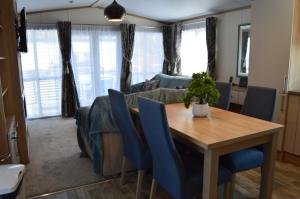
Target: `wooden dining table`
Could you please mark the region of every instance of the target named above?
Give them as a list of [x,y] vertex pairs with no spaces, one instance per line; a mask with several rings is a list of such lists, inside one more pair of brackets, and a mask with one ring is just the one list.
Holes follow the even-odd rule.
[[[210,107],[210,114],[206,117],[199,118],[193,116],[191,108],[187,109],[185,108],[183,103],[179,103],[175,104],[166,104],[165,106],[168,123],[174,138],[195,146],[198,150],[204,154],[203,187],[203,199],[217,199],[217,185],[218,173],[219,157],[226,154],[255,146],[262,145],[264,155],[264,159],[261,171],[262,173],[260,191],[260,199],[270,199],[272,194],[272,188],[274,171],[276,156],[277,141],[278,133],[283,127],[282,125],[239,114],[224,110],[212,107]],[[132,111],[138,113],[138,108],[133,108]]]

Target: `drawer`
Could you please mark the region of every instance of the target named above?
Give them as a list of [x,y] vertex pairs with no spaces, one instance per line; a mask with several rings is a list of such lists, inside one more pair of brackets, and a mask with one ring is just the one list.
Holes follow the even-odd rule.
[[237,103],[239,103],[238,96],[238,92],[236,91],[232,91],[231,94],[231,103],[239,104]]
[[240,103],[237,103],[243,105],[246,97],[246,92],[238,92],[238,102]]

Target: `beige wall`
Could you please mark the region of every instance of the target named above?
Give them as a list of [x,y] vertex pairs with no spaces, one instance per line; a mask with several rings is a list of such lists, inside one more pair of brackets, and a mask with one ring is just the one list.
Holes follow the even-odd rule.
[[288,75],[288,71],[290,55],[291,32],[292,28],[293,0],[260,0],[254,2],[252,6],[252,32],[250,56],[250,66],[249,84],[276,88],[281,91],[283,87],[284,77]]
[[[82,8],[80,9],[74,9],[61,11],[47,12],[40,13],[34,14],[29,14],[27,15],[29,24],[30,23],[56,23],[57,21],[68,20],[72,22],[74,24],[110,24],[108,25],[115,24],[120,24],[118,23],[111,23],[109,22],[104,18],[103,9],[95,8]],[[124,22],[127,23],[133,23],[139,25],[152,26],[154,27],[163,25],[161,23],[143,18],[127,15]]]
[[234,82],[238,84],[239,78],[236,77],[237,61],[238,36],[238,24],[251,23],[251,9],[247,9],[233,12],[225,13],[217,16],[218,20],[218,24],[217,28],[218,32],[217,43],[217,61],[216,63],[218,80],[221,81],[227,82],[230,76],[234,77]]
[[[250,58],[249,85],[253,85],[267,87],[275,88],[279,91],[278,93],[276,102],[275,121],[279,123],[284,123],[285,117],[284,102],[285,104],[285,94],[281,93],[284,87],[284,79],[288,74],[290,58],[291,39],[292,31],[293,0],[259,0],[253,2],[252,9],[252,18],[251,20],[252,24]],[[281,131],[279,135],[279,142],[278,149],[281,150],[282,146],[283,132]]]
[[[252,31],[250,55],[249,85],[261,86],[275,88],[279,91],[282,91],[284,86],[284,78],[288,75],[290,56],[292,26],[293,6],[293,0],[261,0],[259,1],[254,1],[252,8]],[[280,107],[282,100],[281,96],[278,94],[277,103],[277,110],[276,119],[280,119],[281,115],[283,114]]]

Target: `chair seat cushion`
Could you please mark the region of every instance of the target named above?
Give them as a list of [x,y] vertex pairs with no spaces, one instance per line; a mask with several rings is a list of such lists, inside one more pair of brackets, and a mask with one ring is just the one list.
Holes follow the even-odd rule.
[[[202,192],[203,180],[203,165],[204,159],[203,154],[199,153],[200,152],[195,153],[193,150],[189,155],[185,153],[185,154],[181,156],[185,167],[187,179],[186,188],[187,186],[187,191],[189,196],[193,196],[201,193]],[[221,185],[227,182],[231,179],[232,174],[228,169],[221,165],[219,165],[218,178],[218,185]]]
[[225,155],[221,157],[221,164],[225,166],[227,168],[233,173],[234,173],[251,169],[256,168],[262,166],[263,160],[263,152],[255,148],[249,148],[251,149],[247,149],[235,152]]

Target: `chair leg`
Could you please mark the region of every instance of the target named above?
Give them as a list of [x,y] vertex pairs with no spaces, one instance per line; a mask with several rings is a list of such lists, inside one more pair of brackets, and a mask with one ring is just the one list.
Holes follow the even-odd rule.
[[125,174],[126,164],[127,160],[125,156],[123,156],[122,160],[121,175],[120,184],[123,185],[125,184]]
[[156,191],[157,185],[157,181],[156,183],[155,179],[152,179],[152,182],[150,195],[149,199],[154,199],[154,196]]
[[231,180],[224,185],[224,199],[233,199],[233,197],[235,182],[236,174],[233,174]]
[[145,172],[146,171],[139,170],[138,173],[137,190],[136,188],[136,199],[140,199],[141,197],[140,198],[141,193],[143,180]]

